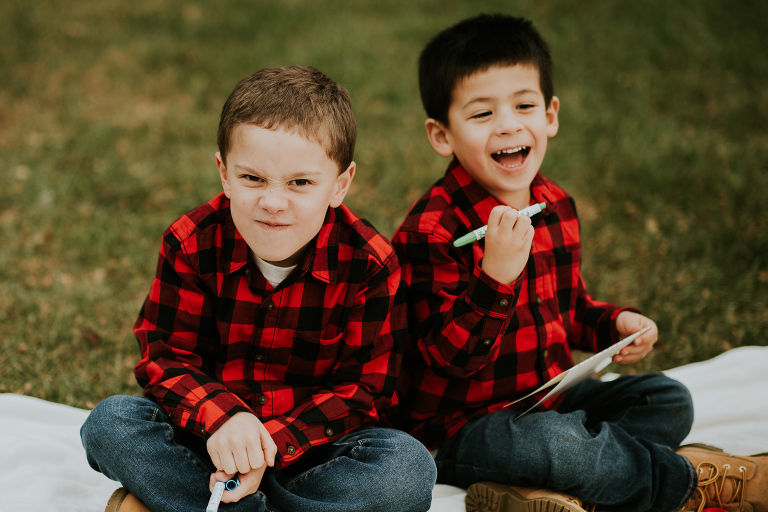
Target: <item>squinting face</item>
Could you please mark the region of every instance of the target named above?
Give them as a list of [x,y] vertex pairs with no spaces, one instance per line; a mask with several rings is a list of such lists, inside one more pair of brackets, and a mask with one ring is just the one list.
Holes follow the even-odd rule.
[[229,198],[234,224],[252,251],[263,260],[279,266],[291,266],[299,263],[309,243],[321,229],[328,207],[338,207],[347,193],[355,171],[354,163],[340,175],[338,163],[330,160],[321,144],[307,140],[299,134],[277,129],[271,130],[241,123],[234,131],[226,165],[222,161],[220,153],[216,153],[216,161],[225,195]]
[[449,127],[432,120],[427,121],[428,135],[430,131],[430,121],[438,125],[438,140],[430,138],[436,150],[445,156],[454,154],[468,173],[497,199],[516,208],[527,206],[530,200],[530,184],[538,171],[545,155],[548,138],[557,134],[559,101],[555,96],[547,109],[540,87],[538,69],[527,65],[493,67],[465,78],[454,91],[448,114]]

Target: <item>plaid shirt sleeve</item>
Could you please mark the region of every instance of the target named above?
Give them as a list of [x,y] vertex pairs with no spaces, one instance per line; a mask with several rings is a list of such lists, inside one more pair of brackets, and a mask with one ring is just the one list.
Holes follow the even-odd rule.
[[142,357],[135,370],[137,380],[144,388],[144,393],[162,405],[175,424],[202,437],[210,435],[238,411],[253,412],[242,400],[215,377],[215,370],[210,363],[216,358],[219,342],[214,310],[215,300],[212,293],[182,250],[180,242],[170,229],[163,238],[156,274],[147,297],[133,329],[140,345]]
[[520,280],[507,286],[488,276],[475,262],[467,262],[452,244],[454,237],[439,225],[426,231],[399,229],[392,240],[401,259],[404,279],[408,289],[409,302],[417,335],[418,349],[431,368],[440,375],[461,378],[469,376],[497,357],[500,340],[509,324],[509,310],[514,304],[520,285]]
[[179,225],[205,223],[198,218],[179,221],[165,234],[156,276],[134,330],[143,352],[135,373],[146,394],[162,405],[176,425],[206,439],[235,413],[249,410],[262,421],[278,447],[277,469],[295,462],[312,447],[326,443],[362,427],[377,424],[379,411],[390,407],[400,366],[405,328],[404,300],[400,286],[400,271],[391,245],[369,226],[342,207],[338,215],[344,221],[334,222],[332,214],[318,236],[318,246],[312,256],[274,291],[247,262],[235,263],[219,256],[231,244],[245,244],[241,239],[227,242],[225,236],[188,236],[194,228],[178,229]]

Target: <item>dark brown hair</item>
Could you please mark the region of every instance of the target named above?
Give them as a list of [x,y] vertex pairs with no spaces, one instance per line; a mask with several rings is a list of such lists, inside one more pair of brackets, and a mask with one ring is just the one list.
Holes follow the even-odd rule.
[[496,66],[530,65],[538,69],[540,86],[547,109],[554,94],[552,62],[547,44],[528,20],[505,15],[482,14],[460,22],[438,33],[424,48],[419,59],[419,85],[422,102],[428,116],[448,126],[448,111],[451,105],[453,92],[463,79]]

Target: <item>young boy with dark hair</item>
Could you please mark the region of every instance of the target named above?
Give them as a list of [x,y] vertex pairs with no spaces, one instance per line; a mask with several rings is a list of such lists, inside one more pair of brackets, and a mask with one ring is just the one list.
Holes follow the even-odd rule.
[[[543,404],[540,410],[515,418],[543,396],[542,392],[509,408],[512,399],[523,397],[573,365],[571,349],[596,352],[645,327],[651,328],[613,358],[619,364],[635,363],[651,351],[659,333],[653,321],[633,310],[598,301],[587,294],[580,271],[581,249],[575,202],[563,189],[539,173],[549,138],[557,135],[560,103],[554,94],[551,59],[546,43],[527,20],[501,15],[479,15],[446,29],[428,43],[419,59],[419,80],[429,142],[440,155],[453,158],[445,175],[416,202],[393,238],[409,297],[409,336],[399,390],[401,415],[405,428],[437,453],[438,482],[467,487],[467,511],[583,511],[589,504],[606,510],[666,512],[718,502],[727,509],[766,510],[766,457],[734,457],[701,446],[677,449],[691,428],[693,413],[690,395],[684,386],[662,375],[624,376],[610,382],[587,380]],[[485,239],[455,248],[456,239],[487,224]],[[531,218],[517,215],[520,209],[543,202],[546,209]]]
[[143,355],[134,372],[145,397],[115,396],[100,402],[80,431],[91,467],[125,486],[114,493],[106,511],[203,511],[216,483],[238,477],[240,485],[223,493],[222,511],[427,511],[435,478],[434,463],[424,446],[404,432],[376,427],[380,412],[391,404],[401,360],[405,326],[399,267],[390,243],[342,204],[355,173],[354,152],[356,126],[347,91],[316,69],[292,66],[263,69],[238,83],[222,110],[215,158],[224,192],[175,221],[163,236],[156,276],[134,328]]

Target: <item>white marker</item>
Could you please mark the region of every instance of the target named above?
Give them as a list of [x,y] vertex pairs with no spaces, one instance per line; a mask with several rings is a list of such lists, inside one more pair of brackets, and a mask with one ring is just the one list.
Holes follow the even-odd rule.
[[[488,225],[486,225],[465,235],[454,241],[454,247],[459,247],[478,241],[484,237],[485,237]],[[538,204],[531,205],[518,211],[518,216],[520,217],[524,216],[531,217],[546,208],[546,203],[536,203]]]
[[238,479],[231,479],[226,482],[221,481],[217,481],[214,487],[210,498],[206,508],[206,512],[217,512],[223,493],[225,489],[230,491],[235,490],[240,483]]

